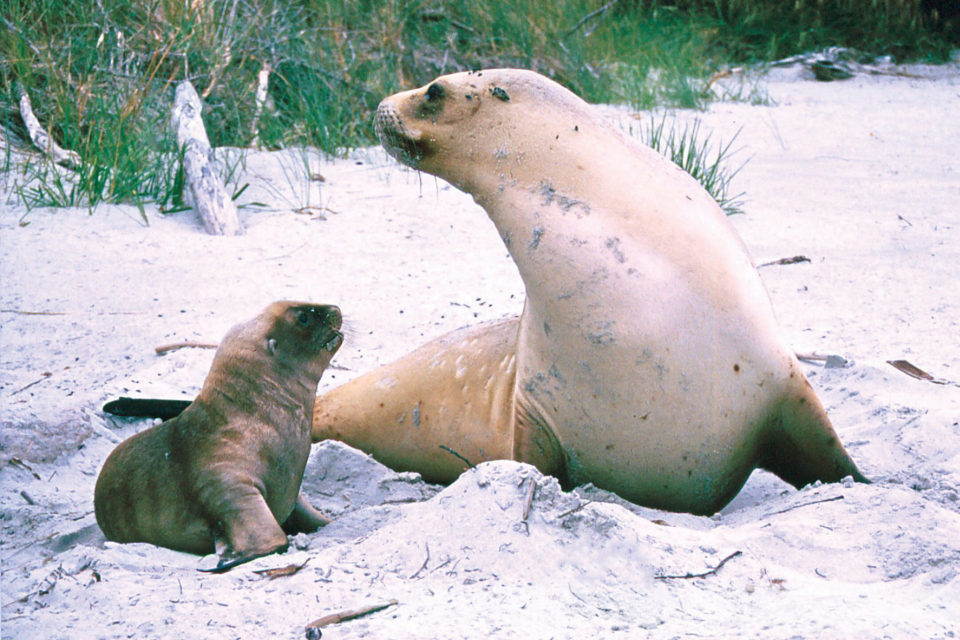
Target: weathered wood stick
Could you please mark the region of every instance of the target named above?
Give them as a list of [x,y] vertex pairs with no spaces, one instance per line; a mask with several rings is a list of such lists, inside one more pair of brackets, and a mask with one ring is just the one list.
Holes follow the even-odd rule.
[[21,116],[28,131],[33,144],[41,151],[49,156],[55,163],[76,169],[81,165],[81,157],[74,151],[64,149],[58,145],[41,125],[33,112],[30,98],[26,91],[22,90],[19,104]]
[[251,146],[255,147],[259,147],[260,143],[258,130],[260,118],[267,100],[268,94],[269,78],[271,71],[271,66],[265,62],[262,68],[258,73],[257,77],[258,81],[255,97],[255,106],[254,117],[251,126],[251,133],[252,137]]
[[397,599],[392,599],[385,603],[367,606],[352,610],[343,611],[326,615],[306,625],[306,629],[317,628],[321,628],[330,625],[350,620],[374,613],[398,604]]
[[177,86],[172,117],[172,125],[176,133],[178,143],[184,150],[183,162],[186,187],[191,198],[191,204],[200,216],[206,231],[214,235],[238,235],[243,232],[234,203],[227,194],[222,181],[214,170],[213,155],[201,116],[202,105],[197,93],[190,81],[183,81]]

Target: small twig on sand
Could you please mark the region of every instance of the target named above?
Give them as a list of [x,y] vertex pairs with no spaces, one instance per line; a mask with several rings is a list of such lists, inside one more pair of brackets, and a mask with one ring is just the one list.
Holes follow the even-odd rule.
[[466,458],[451,448],[445,445],[439,445],[439,449],[440,448],[444,450],[453,455],[466,464],[468,468],[475,469],[475,465]]
[[398,600],[392,599],[385,603],[367,606],[353,610],[347,610],[323,616],[306,625],[305,629],[307,633],[307,638],[320,637],[319,635],[311,635],[311,630],[316,629],[361,617],[369,614],[374,613],[398,604]]
[[268,578],[272,580],[280,577],[284,577],[296,574],[297,573],[306,566],[310,559],[308,556],[300,565],[294,564],[276,568],[255,570],[254,572],[262,577]]
[[845,499],[843,495],[839,495],[831,497],[808,502],[802,503],[780,510],[766,514],[767,517],[774,515],[781,514],[799,508],[822,503]]
[[705,572],[697,574],[688,573],[684,575],[658,575],[653,577],[656,579],[664,580],[669,579],[690,579],[707,577],[711,575],[715,575],[727,562],[737,556],[742,555],[742,551],[737,550],[726,557],[715,567]]
[[36,505],[36,503],[29,495],[25,490],[20,490],[20,494],[29,505],[34,506]]
[[522,522],[526,523],[528,519],[532,504],[532,502],[537,484],[536,479],[531,476],[528,480],[529,484],[522,513]]
[[583,502],[577,506],[559,515],[558,518],[563,518],[573,514],[581,510],[593,502],[592,500],[588,500]]
[[34,316],[61,316],[68,315],[64,312],[31,311],[26,311],[15,309],[0,309],[0,312],[5,313],[12,313],[21,315]]
[[217,349],[218,344],[212,343],[204,343],[187,341],[187,342],[167,344],[155,347],[155,351],[157,355],[164,355],[169,352],[183,348]]
[[812,262],[809,258],[803,255],[797,255],[792,257],[784,258],[760,264],[757,268],[776,265],[787,265],[808,262]]
[[415,573],[411,575],[408,579],[414,579],[418,577],[421,572],[425,570],[429,562],[430,558],[430,552],[428,543],[425,543],[425,547],[426,555],[425,559],[419,569]]
[[16,395],[37,384],[47,379],[52,376],[52,372],[43,372],[42,377],[11,393],[10,396]]

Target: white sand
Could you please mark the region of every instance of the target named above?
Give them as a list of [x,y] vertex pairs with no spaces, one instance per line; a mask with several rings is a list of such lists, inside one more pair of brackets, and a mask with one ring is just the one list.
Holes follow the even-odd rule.
[[[702,518],[634,508],[592,488],[570,495],[529,467],[510,462],[486,463],[443,490],[385,468],[337,442],[316,445],[303,486],[313,502],[339,519],[317,534],[297,536],[287,555],[264,558],[222,576],[199,573],[206,560],[146,545],[105,543],[93,518],[92,491],[100,465],[115,444],[148,424],[106,418],[98,407],[119,394],[190,398],[199,389],[212,352],[183,349],[158,358],[154,346],[182,340],[217,341],[229,327],[279,298],[339,303],[348,319],[348,338],[320,386],[328,389],[455,327],[520,311],[523,287],[487,216],[468,197],[427,175],[404,171],[376,149],[347,161],[313,161],[326,182],[306,186],[298,154],[250,154],[242,201],[270,203],[240,211],[248,234],[238,238],[207,237],[190,211],[166,217],[147,206],[147,226],[134,206],[24,212],[10,196],[14,175],[0,176],[0,292],[2,360],[0,367],[0,494],[3,638],[303,638],[305,624],[328,613],[397,599],[391,609],[325,628],[324,638],[745,638],[954,638],[960,634],[960,388],[911,379],[884,362],[903,358],[938,377],[960,382],[960,67],[914,70],[931,77],[860,77],[831,85],[804,81],[788,70],[764,83],[774,105],[717,104],[700,117],[723,140],[742,127],[738,143],[749,162],[733,185],[747,193],[746,214],[733,219],[758,264],[801,254],[812,262],[760,268],[788,340],[799,351],[843,356],[848,368],[806,367],[852,457],[876,484],[795,489],[760,471],[721,516]],[[269,581],[253,571],[308,561],[298,574]],[[659,578],[709,570],[735,551],[740,553],[707,578]],[[538,484],[526,524],[521,516],[530,481]],[[307,205],[327,209],[324,220],[290,211]]]

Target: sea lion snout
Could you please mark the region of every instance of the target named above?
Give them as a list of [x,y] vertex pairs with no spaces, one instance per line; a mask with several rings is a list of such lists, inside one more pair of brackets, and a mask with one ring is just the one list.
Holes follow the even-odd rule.
[[392,156],[402,163],[415,168],[424,155],[423,150],[416,140],[416,136],[407,128],[399,108],[391,99],[385,99],[378,107],[374,124],[376,133],[384,149]]
[[340,330],[342,326],[342,313],[338,306],[332,305],[309,305],[293,309],[297,324],[304,328],[318,328],[317,343],[322,345],[322,349],[332,354],[337,351],[342,344],[344,337]]

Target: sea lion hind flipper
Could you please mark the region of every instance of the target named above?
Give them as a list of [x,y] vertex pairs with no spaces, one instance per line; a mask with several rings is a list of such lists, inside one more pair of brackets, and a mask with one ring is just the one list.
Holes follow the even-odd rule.
[[784,399],[779,405],[767,427],[759,467],[769,471],[798,488],[816,482],[837,482],[848,476],[861,483],[870,483],[846,452],[814,392],[807,385],[807,391]]
[[147,398],[140,398],[120,397],[105,404],[102,408],[102,412],[122,417],[159,418],[165,420],[175,417],[184,411],[191,401]]
[[312,533],[331,522],[330,518],[327,517],[310,504],[302,493],[299,493],[293,510],[286,520],[283,522],[282,527],[287,534],[306,533]]

